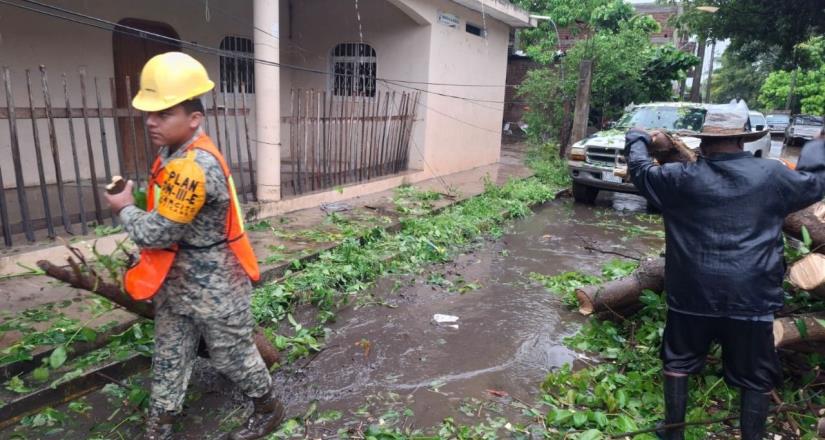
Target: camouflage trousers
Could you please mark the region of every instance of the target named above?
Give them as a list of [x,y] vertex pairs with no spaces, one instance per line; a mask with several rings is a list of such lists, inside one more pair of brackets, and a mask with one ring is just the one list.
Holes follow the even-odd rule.
[[151,410],[177,413],[181,411],[187,387],[192,371],[200,336],[206,341],[212,365],[221,373],[235,383],[247,397],[258,398],[270,391],[272,384],[271,377],[252,339],[254,322],[248,307],[241,308],[224,317],[212,317],[204,319],[177,314],[168,307],[161,306],[156,310],[155,323],[155,344],[152,368],[152,391]]

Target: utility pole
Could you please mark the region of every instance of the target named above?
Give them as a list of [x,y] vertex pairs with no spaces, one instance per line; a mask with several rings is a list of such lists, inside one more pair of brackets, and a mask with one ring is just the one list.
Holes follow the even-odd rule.
[[700,35],[697,42],[697,56],[699,59],[699,64],[694,68],[693,79],[691,88],[690,99],[691,102],[701,102],[701,80],[703,69],[706,41],[703,35]]
[[[587,59],[582,59],[580,67],[579,79],[574,112],[573,125],[570,140],[577,141],[586,137],[590,104],[592,73],[593,60]],[[566,144],[563,149],[567,150],[568,146]]]
[[712,86],[712,78],[714,67],[716,41],[717,40],[713,39],[709,63],[709,70],[706,87],[706,93],[705,102],[710,103],[712,94],[711,90]]

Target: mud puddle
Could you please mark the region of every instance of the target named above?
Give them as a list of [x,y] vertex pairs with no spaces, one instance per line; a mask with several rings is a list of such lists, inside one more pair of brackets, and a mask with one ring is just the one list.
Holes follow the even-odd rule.
[[[577,331],[584,319],[564,307],[556,297],[528,278],[531,272],[551,275],[569,271],[599,272],[603,264],[616,256],[587,250],[586,246],[638,255],[660,248],[659,225],[644,213],[645,203],[639,197],[622,195],[612,200],[609,196],[599,202],[605,207],[587,207],[560,200],[539,209],[535,215],[512,224],[499,240],[486,243],[462,255],[452,263],[430,267],[427,272],[413,280],[386,278],[372,289],[375,296],[385,299],[387,307],[349,308],[341,312],[326,341],[327,348],[297,373],[278,376],[291,415],[301,415],[316,401],[318,412],[340,412],[343,417],[309,433],[312,437],[331,436],[340,428],[357,429],[367,423],[385,423],[407,428],[436,426],[447,416],[461,423],[473,423],[499,417],[518,422],[525,406],[535,402],[541,383],[549,371],[576,360],[577,354],[563,346],[563,339]],[[459,318],[455,322],[436,323],[436,314]]]

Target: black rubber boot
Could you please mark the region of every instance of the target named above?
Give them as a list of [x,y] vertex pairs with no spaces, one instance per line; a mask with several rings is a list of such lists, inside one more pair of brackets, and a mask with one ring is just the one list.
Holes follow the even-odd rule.
[[171,413],[165,412],[150,411],[146,424],[146,427],[143,439],[146,440],[173,440],[173,425],[176,417]]
[[277,429],[284,419],[285,411],[283,406],[272,391],[266,395],[260,398],[253,398],[254,412],[240,428],[230,434],[230,440],[252,440],[259,439],[269,434]]
[[[664,375],[665,420],[662,425],[667,425],[677,423],[684,423],[687,405],[689,376],[676,376]],[[663,429],[656,432],[657,436],[661,439],[666,440],[684,440],[684,426],[679,428]]]
[[764,437],[766,421],[770,403],[770,395],[750,390],[743,389],[741,393],[740,422],[742,440],[762,440]]

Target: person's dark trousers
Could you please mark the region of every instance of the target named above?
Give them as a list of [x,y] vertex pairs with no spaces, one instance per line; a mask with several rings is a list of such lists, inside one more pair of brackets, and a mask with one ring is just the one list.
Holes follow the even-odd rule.
[[[664,425],[683,423],[685,419],[688,395],[688,388],[689,376],[675,376],[664,374],[664,391],[665,413]],[[656,432],[660,439],[667,440],[684,440],[684,427],[662,429]]]
[[742,389],[741,394],[740,419],[741,435],[741,440],[762,440],[764,437],[766,420],[769,408],[770,399],[770,395],[757,391]]

